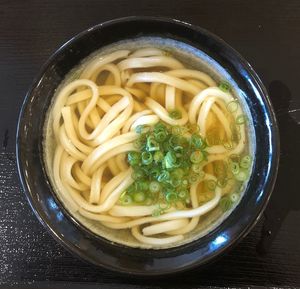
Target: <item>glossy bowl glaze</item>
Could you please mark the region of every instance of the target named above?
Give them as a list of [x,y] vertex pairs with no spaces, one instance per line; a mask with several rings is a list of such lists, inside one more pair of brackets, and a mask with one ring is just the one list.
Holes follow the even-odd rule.
[[[262,213],[269,199],[276,178],[279,155],[279,139],[276,121],[266,90],[251,66],[240,55],[221,39],[201,28],[175,20],[149,17],[128,17],[107,22],[93,27],[79,34],[67,42],[55,52],[41,70],[30,89],[24,101],[20,114],[17,133],[17,160],[20,178],[30,204],[37,217],[58,241],[74,254],[91,263],[122,273],[145,276],[164,275],[186,270],[195,266],[205,264],[231,247],[249,232]],[[205,236],[190,243],[174,248],[159,250],[147,250],[130,248],[110,242],[105,239],[95,235],[81,225],[65,210],[55,195],[51,187],[44,168],[42,151],[43,129],[46,112],[56,89],[67,73],[83,59],[98,49],[121,40],[133,39],[142,36],[153,36],[172,39],[188,44],[202,51],[217,62],[229,73],[243,93],[246,102],[251,114],[254,125],[256,156],[251,176],[243,197],[238,205],[230,215],[218,226]]]

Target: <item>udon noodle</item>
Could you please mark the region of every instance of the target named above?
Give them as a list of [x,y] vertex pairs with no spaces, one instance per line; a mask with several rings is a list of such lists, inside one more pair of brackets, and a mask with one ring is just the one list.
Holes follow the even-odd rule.
[[113,230],[127,230],[139,242],[153,247],[167,245],[182,241],[186,234],[195,230],[201,218],[206,218],[206,214],[217,207],[225,211],[239,200],[241,187],[248,178],[252,158],[248,154],[246,128],[247,119],[238,102],[231,93],[230,85],[226,82],[218,83],[207,74],[188,67],[169,53],[153,47],[134,50],[120,50],[97,57],[85,65],[78,79],[72,81],[60,89],[51,110],[52,127],[55,140],[55,151],[52,161],[53,182],[68,204],[68,208]]

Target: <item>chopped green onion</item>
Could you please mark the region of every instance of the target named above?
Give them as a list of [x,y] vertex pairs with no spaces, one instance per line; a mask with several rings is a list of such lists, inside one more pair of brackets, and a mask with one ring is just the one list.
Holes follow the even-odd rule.
[[195,123],[194,124],[190,124],[189,126],[189,130],[192,134],[196,134],[199,133],[200,129],[199,125]]
[[139,190],[144,191],[148,191],[149,189],[149,183],[146,181],[139,181],[137,184]]
[[162,131],[157,131],[159,132],[154,133],[154,137],[156,141],[160,143],[164,141],[165,141],[165,140],[167,136],[166,132]]
[[160,171],[161,171],[159,167],[152,167],[150,171],[150,175],[155,179],[157,179],[158,175],[159,177]]
[[206,181],[206,186],[209,191],[214,191],[216,187],[216,182],[213,180],[210,180]]
[[170,179],[169,182],[171,185],[171,186],[176,187],[177,187],[181,184],[181,180],[177,178],[174,178],[174,177]]
[[191,138],[191,142],[193,146],[197,149],[204,149],[206,146],[206,144],[202,137],[196,134],[193,134]]
[[182,187],[188,187],[189,183],[190,182],[186,179],[183,179],[182,182]]
[[129,152],[127,155],[128,162],[131,166],[135,166],[139,164],[140,160],[140,154],[138,152],[132,151],[133,152]]
[[224,197],[220,200],[219,205],[223,212],[225,212],[229,210],[232,206],[232,202],[231,201],[228,197]]
[[182,179],[182,178],[184,175],[184,170],[181,168],[176,168],[172,173],[172,177],[180,179]]
[[164,202],[159,202],[158,206],[159,206],[161,212],[164,212],[162,211],[166,210],[170,208],[170,203],[163,201]]
[[135,132],[139,134],[146,133],[148,130],[149,132],[149,127],[148,127],[144,125],[139,125],[135,128]]
[[219,89],[223,91],[224,92],[229,92],[231,89],[231,85],[226,81],[222,81],[219,85]]
[[193,163],[192,165],[192,169],[195,173],[199,173],[201,169],[201,166],[199,164]]
[[182,157],[183,151],[183,147],[179,145],[177,146],[176,146],[173,148],[176,154],[176,156],[180,157],[181,155]]
[[223,188],[227,185],[227,179],[225,178],[221,178],[217,180],[217,185],[218,187]]
[[243,181],[247,180],[248,176],[248,173],[244,170],[240,170],[235,176],[236,180],[240,181],[244,182]]
[[164,156],[162,152],[160,151],[156,151],[154,154],[153,158],[155,163],[161,162],[164,158]]
[[233,100],[235,101],[231,101],[227,104],[227,108],[229,112],[233,113],[237,111],[238,107],[239,104],[238,104],[237,100]]
[[240,114],[242,115],[237,116],[236,120],[236,124],[241,125],[246,123],[247,119],[247,118],[244,114]]
[[251,163],[251,157],[248,155],[247,155],[243,157],[240,162],[240,167],[246,169],[248,169],[250,167]]
[[172,129],[172,134],[177,135],[179,135],[183,133],[184,128],[180,126],[173,126]]
[[167,129],[166,125],[164,123],[160,122],[156,123],[158,124],[155,124],[154,128],[154,132],[162,131],[166,131]]
[[140,149],[142,148],[143,144],[140,139],[138,139],[134,141],[134,144],[135,148]]
[[169,142],[170,148],[174,149],[174,147],[178,146],[179,141],[179,137],[174,135],[172,135],[169,139],[168,144]]
[[146,165],[148,165],[152,163],[153,158],[151,153],[149,152],[144,151],[143,153],[142,151],[142,163]]
[[191,156],[190,154],[190,159],[192,163],[200,163],[204,158],[203,153],[199,150],[192,152]]
[[[182,209],[182,206],[190,207],[191,200],[189,195],[190,185],[201,180],[206,176],[200,164],[203,160],[207,160],[207,153],[205,149],[207,145],[206,141],[199,135],[199,128],[197,124],[191,125],[189,127],[168,125],[160,121],[152,127],[143,125],[136,128],[139,135],[138,139],[134,143],[139,151],[130,151],[127,155],[128,163],[133,168],[132,178],[136,181],[127,188],[124,197],[120,197],[119,202],[124,198],[129,199],[129,201],[146,205],[158,204],[158,209],[155,214],[161,214],[172,205],[178,209]],[[211,191],[216,187],[217,182],[208,185]],[[192,135],[185,134],[188,130]],[[212,194],[210,190],[208,193]]]
[[159,182],[165,181],[169,179],[170,175],[168,171],[163,170],[159,175],[157,179]]
[[236,154],[231,154],[229,157],[231,161],[234,161],[238,163],[240,162],[240,155]]
[[152,181],[149,186],[149,188],[150,192],[155,193],[159,191],[160,191],[160,184],[158,182],[154,181]]
[[233,203],[237,202],[238,198],[239,200],[239,195],[237,193],[233,193],[230,195],[230,199]]
[[132,203],[132,199],[130,195],[126,194],[124,196],[123,194],[120,198],[120,203],[123,205],[130,205]]
[[223,144],[224,148],[228,150],[232,150],[233,148],[233,143],[229,141],[225,141]]
[[230,167],[232,174],[237,175],[240,171],[239,164],[236,162],[230,162]]
[[[128,193],[130,194],[134,192],[135,191],[136,191],[135,183],[134,183],[128,187],[127,190]],[[121,196],[122,198],[123,193]],[[124,192],[125,194],[126,192],[126,191]]]
[[199,177],[200,176],[196,173],[190,173],[189,178],[189,182],[192,184],[198,181]]
[[141,134],[143,129],[143,125],[139,125],[135,128],[135,132],[139,134]]
[[174,192],[170,192],[166,194],[166,200],[168,203],[175,202],[177,199],[177,194],[173,193]]
[[198,173],[199,179],[200,180],[202,180],[205,176],[205,172],[202,170]]
[[176,155],[172,152],[169,151],[164,158],[164,162],[165,166],[167,169],[172,168],[176,166]]
[[142,169],[135,169],[133,172],[132,177],[134,180],[138,180],[144,177],[144,173]]
[[169,116],[173,119],[179,119],[183,116],[182,115],[181,111],[177,110],[174,110],[169,112]]
[[144,192],[137,192],[133,194],[133,200],[138,203],[144,202],[146,198],[146,196]]
[[158,151],[159,149],[159,144],[155,141],[153,136],[148,136],[147,138],[146,147],[147,151]]
[[186,199],[186,198],[188,195],[188,191],[186,190],[181,190],[180,192],[179,190],[178,197],[182,199]]

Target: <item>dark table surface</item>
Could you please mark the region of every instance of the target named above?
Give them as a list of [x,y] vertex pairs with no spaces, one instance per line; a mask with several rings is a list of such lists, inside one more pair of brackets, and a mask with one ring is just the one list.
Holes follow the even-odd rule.
[[[0,181],[0,283],[10,284],[29,283],[34,281],[49,282],[97,282],[101,288],[195,288],[211,286],[231,287],[255,285],[260,286],[300,286],[300,191],[299,187],[300,141],[300,0],[279,1],[197,0],[178,1],[174,0],[102,0],[88,1],[78,0],[26,1],[0,0]],[[277,114],[281,136],[281,160],[278,179],[273,195],[263,217],[246,238],[218,261],[202,269],[197,269],[175,277],[162,280],[148,280],[144,281],[117,276],[110,272],[94,267],[75,258],[52,239],[33,214],[19,183],[16,166],[15,151],[15,134],[18,113],[27,89],[42,64],[56,48],[75,34],[91,26],[110,19],[130,15],[143,15],[166,16],[186,21],[204,27],[221,37],[236,49],[251,63],[262,79],[268,90]],[[24,285],[34,288],[58,288],[61,284],[40,283],[40,285]],[[78,283],[74,288],[89,288]]]

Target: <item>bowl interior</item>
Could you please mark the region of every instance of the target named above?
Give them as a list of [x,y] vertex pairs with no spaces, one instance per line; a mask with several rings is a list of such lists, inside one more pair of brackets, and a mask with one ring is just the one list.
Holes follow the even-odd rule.
[[[19,120],[17,142],[17,150],[19,173],[30,204],[38,217],[59,241],[74,253],[95,264],[121,272],[143,275],[158,275],[172,273],[183,270],[208,261],[225,250],[248,232],[260,215],[270,195],[275,180],[278,162],[278,139],[276,122],[265,90],[261,82],[248,63],[223,41],[204,30],[177,21],[154,18],[143,18],[133,17],[106,23],[92,28],[78,35],[62,46],[50,59],[45,65],[29,91],[23,105]],[[237,207],[222,223],[200,239],[179,247],[162,250],[148,250],[136,249],[114,244],[96,236],[78,224],[76,220],[63,208],[53,192],[45,172],[42,153],[43,127],[46,114],[56,89],[69,71],[73,69],[83,59],[95,51],[105,46],[119,41],[138,38],[139,37],[158,37],[163,39],[167,38],[187,44],[201,51],[220,66],[228,76],[232,77],[252,117],[253,125],[253,146],[258,148],[251,176],[243,197]]]
[[[53,118],[49,116],[57,96],[62,88],[76,78],[87,64],[92,61],[97,57],[111,53],[115,51],[125,49],[134,50],[147,47],[155,47],[161,49],[170,53],[189,67],[207,73],[218,83],[225,80],[232,85],[232,92],[235,98],[239,100],[248,119],[247,139],[249,140],[249,154],[255,157],[255,132],[253,128],[253,123],[249,108],[245,100],[243,92],[239,88],[237,84],[224,68],[206,54],[190,45],[172,39],[150,36],[152,37],[139,37],[121,41],[108,45],[93,53],[83,60],[65,76],[65,78],[56,90],[45,118],[44,139],[43,143],[44,165],[48,178],[58,198],[67,211],[82,225],[90,231],[111,241],[132,247],[147,248],[151,248],[152,246],[138,242],[127,230],[113,230],[106,227],[100,223],[83,217],[79,212],[71,212],[68,208],[72,207],[68,203],[63,194],[56,188],[53,176],[52,162],[54,157],[55,146],[55,140],[52,128]],[[229,214],[234,208],[224,213],[217,207],[202,218],[197,227],[191,232],[185,235],[185,239],[182,241],[158,247],[157,245],[155,249],[163,249],[177,246],[185,244],[202,237],[208,233],[221,223]],[[241,193],[243,196],[243,191],[246,189],[246,185]]]

